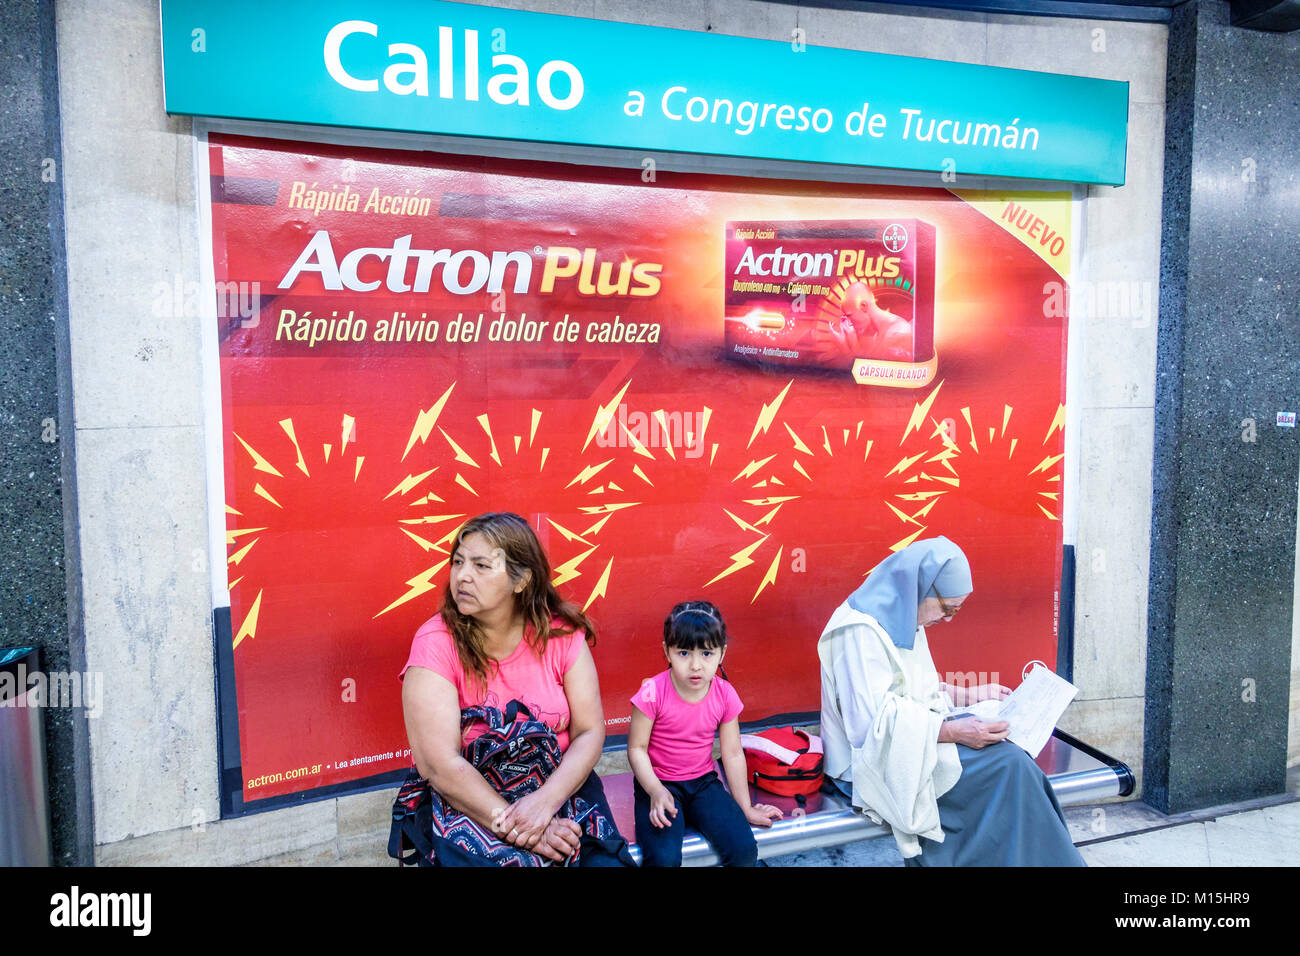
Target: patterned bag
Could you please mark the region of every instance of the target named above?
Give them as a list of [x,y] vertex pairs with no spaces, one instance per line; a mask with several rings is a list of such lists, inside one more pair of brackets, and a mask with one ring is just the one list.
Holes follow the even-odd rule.
[[[413,768],[395,798],[388,853],[403,865],[437,866],[482,865],[539,867],[553,865],[553,861],[500,840],[487,828],[449,806]],[[466,708],[461,715],[462,734],[475,721],[485,722],[488,729],[465,747],[463,755],[510,804],[538,790],[559,764],[562,756],[554,730],[535,718],[520,701],[511,701],[504,712],[490,707]],[[617,837],[617,830],[596,806],[578,797],[570,797],[557,815],[578,822],[584,835],[603,841]],[[563,865],[577,862],[577,852]]]

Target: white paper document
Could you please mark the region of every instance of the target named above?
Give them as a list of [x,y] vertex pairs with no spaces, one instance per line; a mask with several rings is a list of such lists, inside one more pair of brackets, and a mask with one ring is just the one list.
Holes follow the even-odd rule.
[[962,709],[986,721],[1008,721],[1011,725],[1007,739],[1020,746],[1032,757],[1037,757],[1050,738],[1058,720],[1068,705],[1078,692],[1078,688],[1041,665],[1036,666],[1012,694],[1004,700],[986,700]]

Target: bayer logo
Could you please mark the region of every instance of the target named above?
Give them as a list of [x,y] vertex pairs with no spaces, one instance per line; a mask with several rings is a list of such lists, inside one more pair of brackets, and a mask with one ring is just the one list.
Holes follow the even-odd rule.
[[885,228],[882,235],[882,241],[887,251],[896,253],[901,251],[906,247],[908,240],[908,234],[905,227],[897,223],[892,223]]

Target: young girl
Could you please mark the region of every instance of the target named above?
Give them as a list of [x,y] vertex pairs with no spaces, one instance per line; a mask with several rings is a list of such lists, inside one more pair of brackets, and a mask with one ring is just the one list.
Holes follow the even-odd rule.
[[[750,825],[768,827],[783,815],[777,808],[765,804],[751,805],[738,721],[743,705],[729,681],[714,676],[725,654],[727,634],[718,608],[706,601],[678,603],[664,624],[664,649],[670,668],[645,682],[634,697],[627,753],[634,774],[636,840],[642,851],[642,866],[680,866],[685,825],[698,830],[714,849],[724,866],[755,866],[758,850]],[[713,768],[712,750],[715,734],[721,737],[722,761],[731,793],[727,793]]]

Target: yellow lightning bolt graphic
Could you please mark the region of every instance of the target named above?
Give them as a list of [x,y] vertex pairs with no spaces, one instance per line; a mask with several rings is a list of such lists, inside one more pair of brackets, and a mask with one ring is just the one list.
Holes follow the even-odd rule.
[[283,477],[283,475],[235,432],[234,437],[239,441],[246,451],[254,459],[254,470],[270,474],[277,477]]
[[437,470],[437,466],[417,476],[408,475],[393,489],[381,500],[386,500],[396,494],[404,495],[414,487]]
[[629,379],[607,405],[598,407],[582,449],[585,452],[592,439],[599,433],[603,432],[613,418],[615,410],[621,402],[624,395],[630,386],[631,380]]
[[323,443],[323,449],[324,459],[327,464],[330,458],[332,448],[332,444],[328,443]]
[[864,454],[864,462],[866,461],[874,444],[874,440],[868,440]]
[[619,422],[620,428],[631,443],[635,453],[651,460],[655,460],[655,456],[650,452],[646,448],[627,427],[625,423]]
[[230,514],[236,515],[242,517],[242,513],[230,506],[231,505],[225,504],[225,513]]
[[489,456],[499,467],[502,463],[498,453],[494,438],[491,429],[488,415],[486,413],[479,415],[476,419],[487,435],[491,445]]
[[812,480],[804,468],[801,462],[796,460],[793,463],[792,467],[807,479],[810,481]]
[[583,539],[582,536],[565,528],[557,522],[548,517],[547,519],[550,524],[565,537],[568,542],[578,541],[585,545],[590,546],[590,542]]
[[262,497],[277,507],[282,509],[282,506],[263,487],[260,483],[255,484],[254,493]]
[[1012,457],[1018,441],[1018,438],[1013,438],[1010,443],[1008,455],[1008,460]]
[[451,447],[455,453],[454,460],[464,463],[476,468],[480,467],[476,461],[470,456],[447,434],[445,430],[439,427],[440,432]]
[[422,444],[426,442],[437,422],[450,395],[456,384],[454,381],[430,409],[421,411],[418,415],[402,456],[403,461],[414,445],[417,440]]
[[575,484],[585,484],[589,479],[609,465],[615,459],[610,459],[593,466],[587,466],[565,486],[566,489]]
[[233,591],[234,587],[241,581],[243,580],[243,575],[228,584],[228,591]]
[[772,497],[753,499],[744,499],[745,503],[761,507],[784,502],[797,499],[802,496],[788,496],[778,497],[772,496]]
[[521,436],[517,435],[513,436],[514,448],[516,455],[518,454],[521,446]]
[[954,487],[960,487],[960,480],[957,478],[951,478],[946,476],[936,475],[932,476],[922,471],[919,477],[926,480],[936,481],[944,483]]
[[435,524],[450,520],[457,518],[464,517],[463,513],[459,514],[450,514],[432,515],[411,519],[399,519],[399,523],[406,524]]
[[596,585],[583,606],[584,613],[591,605],[597,597],[604,597],[606,594],[606,589],[609,579],[612,567],[613,557],[607,563]]
[[341,426],[341,434],[340,451],[341,455],[346,454],[348,442],[356,444],[355,433],[355,418],[345,413],[342,417]]
[[711,448],[710,459],[710,466],[712,466],[716,457],[717,452],[719,448],[719,443],[714,443]]
[[787,422],[783,424],[793,441],[795,450],[802,453],[812,456],[813,454],[810,450],[795,432]]
[[752,460],[731,480],[734,482],[751,476],[759,469],[776,457],[774,454],[760,460]]
[[540,457],[539,472],[543,470],[549,454],[550,448],[548,447],[544,447]]
[[456,537],[467,522],[462,522],[454,527],[435,543],[435,549],[446,554],[446,550],[443,545],[449,546],[455,537]]
[[1036,503],[1040,509],[1049,519],[1054,520],[1059,520],[1058,516],[1054,515],[1047,509],[1040,504]]
[[555,568],[552,580],[554,586],[558,587],[579,576],[581,572],[577,570],[578,566],[600,546],[595,545],[561,565]]
[[828,433],[825,425],[821,426],[823,437],[823,447],[826,451],[828,455],[833,455]]
[[913,517],[907,514],[896,507],[892,503],[885,501],[886,506],[890,509],[899,520],[905,523],[911,523],[920,524]]
[[1043,445],[1057,430],[1063,431],[1065,419],[1066,408],[1063,403],[1058,405],[1058,408],[1043,440]]
[[664,439],[664,448],[668,455],[675,461],[676,459],[675,451],[670,438],[670,434],[664,410],[660,409],[653,412],[652,416],[659,425]]
[[764,589],[775,582],[778,568],[783,552],[783,546],[781,546],[754,594],[750,604],[753,604]]
[[359,474],[365,459],[365,456],[358,456],[355,464],[354,479],[354,484],[359,477]]
[[899,442],[900,446],[910,433],[915,430],[919,430],[920,425],[924,422],[934,401],[944,382],[940,381],[930,393],[923,402],[916,403]]
[[638,464],[633,464],[633,473],[647,483],[653,487],[653,482],[647,477]]
[[454,481],[459,484],[475,496],[478,497],[478,494],[461,474],[457,473],[455,476]]
[[969,428],[971,437],[970,442],[972,449],[978,453],[979,449],[976,441],[974,429],[969,407],[962,407],[961,412]]
[[529,437],[529,446],[532,447],[535,436],[542,414],[540,410],[532,409],[531,414]]
[[1004,415],[1000,435],[1004,437],[1006,428],[1012,413],[1012,406],[1004,404]]
[[[926,516],[933,507],[941,500],[940,497],[935,497],[927,504],[914,513],[911,517],[913,520]],[[921,522],[917,521],[915,522],[919,524]]]
[[704,441],[708,426],[711,419],[712,410],[709,406],[704,406],[702,412],[702,416],[699,435],[694,437],[694,444],[702,450],[704,446]]
[[603,527],[609,520],[612,515],[607,513],[605,516],[582,532],[583,536],[598,534]]
[[752,532],[761,536],[764,533],[756,527],[746,522],[728,510],[724,508],[724,512],[729,517],[743,530]]
[[732,565],[704,585],[706,587],[725,577],[754,563],[751,557],[752,553],[768,539],[769,535],[765,534],[745,548],[731,556]]
[[286,433],[293,445],[297,454],[297,458],[296,465],[305,476],[310,477],[306,463],[294,431],[294,427],[291,417],[280,421],[279,424]]
[[641,502],[630,502],[628,503],[604,504],[597,506],[582,506],[578,509],[582,512],[590,515],[611,513],[615,511],[637,506]]
[[761,430],[765,436],[773,421],[776,414],[793,384],[792,378],[773,401],[772,403],[763,405],[758,416],[750,439],[747,445],[748,449]]
[[239,565],[243,559],[260,539],[253,539],[249,544],[228,558],[227,564]]
[[782,504],[777,504],[774,508],[756,521],[754,525],[766,525],[770,526],[772,520],[780,510],[782,508]]
[[448,565],[448,558],[403,583],[408,586],[408,591],[391,604],[373,616],[372,620],[405,603],[436,588],[431,578]]
[[1028,473],[1030,475],[1045,470],[1061,460],[1065,454],[1058,454],[1058,455],[1046,457]]
[[400,530],[410,538],[425,551],[441,550],[434,544],[404,528]]
[[265,526],[260,528],[238,529],[228,529],[226,532],[226,541],[227,545],[232,546],[236,544],[236,537],[244,535],[267,530]]
[[233,641],[233,647],[237,648],[244,638],[255,638],[263,590],[259,590],[258,594],[237,633]]
[[624,490],[612,480],[608,484],[608,489],[611,491],[620,491]]
[[895,552],[904,548],[911,544],[925,529],[924,525],[915,532],[907,537],[897,542],[890,547],[891,552]]
[[911,457],[904,457],[885,475],[887,477],[904,472],[923,457],[927,453],[923,451]]

